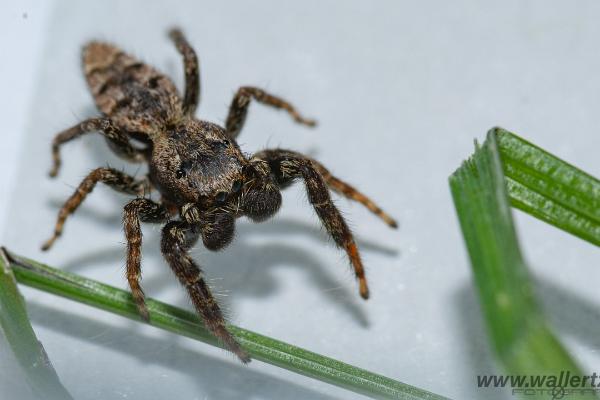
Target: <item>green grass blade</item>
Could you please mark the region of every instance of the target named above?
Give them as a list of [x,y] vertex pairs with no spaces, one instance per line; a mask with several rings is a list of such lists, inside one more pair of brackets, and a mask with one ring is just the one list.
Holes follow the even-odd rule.
[[[423,399],[436,400],[445,398],[420,389],[314,353],[268,337],[230,325],[230,331],[253,358],[359,393],[375,398],[388,399]],[[55,269],[40,263],[10,253],[11,265],[17,280],[21,283],[141,322],[134,301],[128,292],[73,274]],[[221,345],[203,326],[196,314],[147,298],[147,304],[150,314],[150,325],[220,347]]]
[[494,128],[491,134],[496,136],[507,184],[511,204],[515,207],[572,234],[596,245],[600,245],[600,181],[584,172],[521,138],[501,128]]
[[0,256],[0,327],[18,362],[24,371],[29,385],[35,395],[41,399],[73,399],[62,385],[41,344],[37,339],[29,321],[23,299],[18,290],[13,272],[10,266]]
[[[475,154],[460,167],[450,178],[450,185],[457,213],[471,262],[482,308],[493,346],[506,372],[515,375],[559,375],[561,371],[569,371],[573,374],[582,375],[575,363],[549,329],[536,301],[528,271],[521,253],[513,222],[496,135],[497,131],[490,131],[484,145],[476,148]],[[568,398],[579,398],[573,394]]]

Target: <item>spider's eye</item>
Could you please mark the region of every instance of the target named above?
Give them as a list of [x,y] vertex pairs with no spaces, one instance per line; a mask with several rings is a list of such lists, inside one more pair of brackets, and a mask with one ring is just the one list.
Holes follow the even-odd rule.
[[179,168],[176,172],[176,178],[179,179],[180,179],[186,176],[186,173],[184,169],[183,168]]
[[230,140],[226,139],[222,139],[224,140],[216,140],[212,143],[213,149],[224,149],[228,148],[230,144]]
[[241,189],[242,183],[240,180],[237,180],[233,183],[232,188],[232,192],[236,193]]
[[215,199],[217,203],[221,203],[224,202],[228,194],[227,192],[218,192],[215,198]]

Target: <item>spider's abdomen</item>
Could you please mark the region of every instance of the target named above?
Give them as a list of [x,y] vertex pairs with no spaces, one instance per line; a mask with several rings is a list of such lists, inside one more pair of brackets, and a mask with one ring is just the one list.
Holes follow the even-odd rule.
[[114,46],[106,43],[98,42],[91,42],[83,48],[83,67],[87,81],[97,106],[101,112],[110,117],[113,122],[120,128],[126,131],[144,133],[151,136],[168,124],[179,119],[182,114],[182,104],[176,88],[171,80],[153,68],[131,56]]

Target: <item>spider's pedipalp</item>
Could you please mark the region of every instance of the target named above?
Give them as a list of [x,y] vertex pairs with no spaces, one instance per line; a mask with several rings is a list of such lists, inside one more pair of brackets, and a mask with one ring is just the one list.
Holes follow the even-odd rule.
[[203,218],[202,229],[202,238],[204,246],[208,249],[214,251],[223,249],[231,243],[233,239],[235,231],[235,218],[231,212],[216,210]]
[[209,211],[201,211],[196,204],[188,203],[181,207],[179,213],[181,217],[188,225],[199,227],[201,234],[203,243],[206,248],[212,251],[224,249],[233,240],[235,228],[235,218],[232,210],[226,209],[214,208]]

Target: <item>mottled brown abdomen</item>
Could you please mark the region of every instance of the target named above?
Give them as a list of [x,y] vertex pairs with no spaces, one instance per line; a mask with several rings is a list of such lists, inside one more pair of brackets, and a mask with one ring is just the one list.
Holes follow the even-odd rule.
[[91,42],[83,48],[83,65],[85,76],[97,106],[102,113],[110,117],[117,126],[125,131],[145,134],[152,137],[163,130],[165,126],[177,123],[183,116],[181,100],[175,86],[171,80],[153,68],[131,56],[114,46],[106,43],[98,42]]

